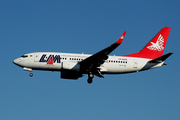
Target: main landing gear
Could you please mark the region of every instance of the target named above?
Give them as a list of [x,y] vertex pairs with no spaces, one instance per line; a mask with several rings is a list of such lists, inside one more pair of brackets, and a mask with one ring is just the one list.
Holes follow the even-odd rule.
[[91,71],[88,75],[88,80],[87,81],[90,85],[93,81],[94,74],[92,74]]
[[90,85],[93,81],[93,79],[94,75],[95,75],[101,78],[105,78],[104,77],[99,70],[98,71],[90,72],[89,72],[87,81]]

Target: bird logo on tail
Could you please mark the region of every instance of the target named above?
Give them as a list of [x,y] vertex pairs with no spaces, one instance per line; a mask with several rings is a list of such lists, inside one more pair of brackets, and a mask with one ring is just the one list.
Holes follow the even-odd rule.
[[151,50],[156,51],[156,50],[160,51],[164,50],[163,44],[164,46],[164,39],[162,35],[160,34],[158,38],[156,43],[151,42],[152,45],[148,46],[147,48]]

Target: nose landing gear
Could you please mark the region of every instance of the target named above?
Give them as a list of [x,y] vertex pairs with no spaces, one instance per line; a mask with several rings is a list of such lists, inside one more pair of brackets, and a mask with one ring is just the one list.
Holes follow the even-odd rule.
[[31,77],[33,76],[32,70],[33,69],[29,68],[24,67],[23,70],[32,72],[28,75]]
[[31,78],[33,75],[32,71],[29,75]]

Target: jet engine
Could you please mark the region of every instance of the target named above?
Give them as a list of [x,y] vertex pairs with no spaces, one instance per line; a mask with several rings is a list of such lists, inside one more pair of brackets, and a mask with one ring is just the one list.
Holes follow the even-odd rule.
[[78,72],[66,71],[61,71],[61,78],[68,79],[79,79],[77,78],[82,77],[82,74]]

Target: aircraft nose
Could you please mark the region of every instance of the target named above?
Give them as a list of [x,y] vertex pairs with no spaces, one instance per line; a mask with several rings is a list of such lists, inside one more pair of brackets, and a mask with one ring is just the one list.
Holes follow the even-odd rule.
[[13,63],[17,65],[18,65],[18,64],[20,61],[20,59],[17,59],[13,60]]
[[16,64],[17,64],[17,59],[13,60],[13,63]]

